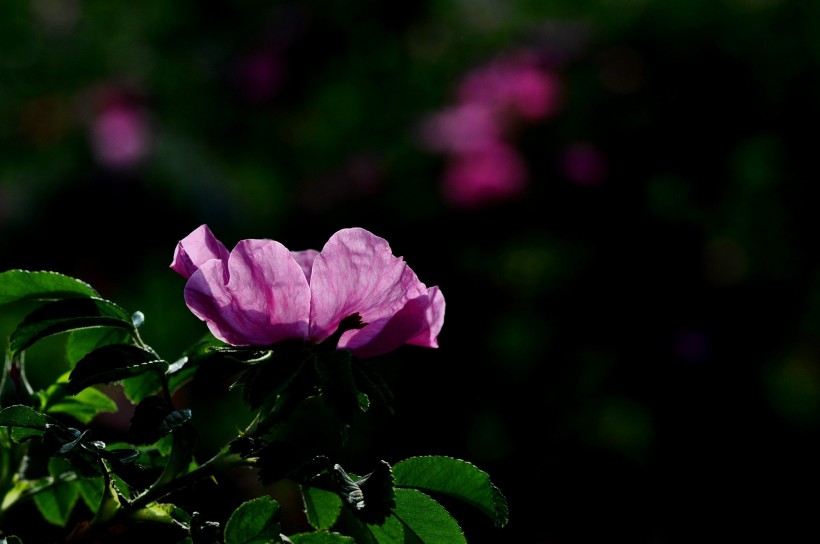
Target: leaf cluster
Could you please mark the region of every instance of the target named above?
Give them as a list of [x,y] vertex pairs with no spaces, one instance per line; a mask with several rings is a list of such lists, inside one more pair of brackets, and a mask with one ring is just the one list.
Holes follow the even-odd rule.
[[[508,519],[506,500],[484,472],[465,461],[439,456],[414,457],[393,464],[379,460],[366,475],[358,476],[343,469],[351,428],[375,403],[392,414],[392,392],[373,367],[353,357],[349,351],[291,341],[269,346],[238,347],[225,345],[208,336],[173,359],[165,359],[141,339],[142,312],[130,312],[103,297],[87,283],[56,273],[15,270],[0,273],[0,305],[31,300],[39,304],[17,325],[8,340],[0,400],[0,520],[31,499],[45,523],[67,528],[70,543],[113,541],[124,529],[136,535],[146,528],[167,542],[246,544],[256,543],[331,544],[457,543],[466,541],[459,524],[434,497],[450,497],[474,506],[500,528]],[[306,518],[313,531],[285,536],[279,504],[265,496],[240,504],[224,524],[174,504],[174,493],[234,466],[256,467],[261,483],[270,484],[286,479],[299,483]],[[194,379],[225,384],[225,392],[236,391],[255,415],[249,425],[210,459],[195,459],[197,438],[196,415],[174,395]],[[44,338],[65,334],[66,358],[73,367],[44,390],[34,392],[25,380],[25,352]],[[111,392],[118,385],[133,409],[128,428],[128,440],[106,444],[93,422],[98,413],[122,410]],[[6,542],[20,541],[10,535]]]

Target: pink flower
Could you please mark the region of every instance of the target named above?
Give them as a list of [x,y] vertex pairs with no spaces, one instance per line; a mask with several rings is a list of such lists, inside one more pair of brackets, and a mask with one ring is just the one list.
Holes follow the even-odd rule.
[[143,160],[148,154],[150,142],[150,135],[146,115],[138,108],[124,104],[114,104],[103,110],[95,119],[91,128],[91,139],[94,153],[99,162],[113,168],[133,166]]
[[556,112],[560,105],[560,84],[555,76],[539,67],[535,56],[525,53],[499,59],[468,74],[461,83],[458,92],[459,100],[468,103],[483,103],[501,110],[510,109],[524,119],[537,120],[548,116]]
[[527,182],[527,168],[521,156],[512,148],[505,144],[499,144],[480,151],[454,155],[448,165],[445,174],[443,191],[446,197],[456,205],[467,208],[484,206],[493,203],[512,199],[523,193]]
[[338,342],[338,349],[350,349],[357,357],[369,357],[385,353],[406,344],[435,348],[444,317],[445,301],[438,287],[427,288],[403,260],[393,255],[387,241],[361,228],[342,229],[331,236],[321,252],[310,250],[291,252],[278,241],[257,239],[241,240],[230,253],[205,224],[180,241],[176,248],[171,268],[187,279],[184,293],[186,304],[196,316],[205,322],[216,337],[232,345],[269,345],[286,339],[300,339],[318,343],[332,336],[345,318],[357,313],[365,325],[359,329],[343,331]]

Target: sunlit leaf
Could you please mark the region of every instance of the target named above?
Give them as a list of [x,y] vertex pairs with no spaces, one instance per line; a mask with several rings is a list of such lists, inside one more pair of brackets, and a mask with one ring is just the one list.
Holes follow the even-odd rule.
[[508,521],[509,517],[507,501],[496,486],[491,482],[488,474],[468,462],[444,456],[423,456],[406,459],[393,465],[393,473],[397,487],[404,487],[420,489],[428,492],[444,494],[456,498],[473,505],[489,517],[497,527],[503,527]]
[[133,330],[130,314],[116,304],[102,299],[92,298],[77,298],[60,300],[43,305],[28,314],[11,335],[9,342],[10,349],[15,355],[41,339],[55,334],[92,327],[115,327]]
[[466,544],[466,539],[461,528],[456,521],[446,510],[443,506],[427,495],[415,489],[397,488],[395,492],[395,501],[394,516],[401,521],[405,529],[405,542],[418,541],[425,544]]
[[27,406],[19,405],[15,405],[0,409],[0,426],[26,427],[30,429],[43,431],[49,420],[46,415],[36,411]]
[[337,533],[323,532],[311,532],[309,533],[303,533],[292,535],[289,538],[293,544],[355,544],[354,538]]
[[[66,396],[47,407],[46,412],[50,414],[60,413],[69,415],[73,417],[83,424],[88,424],[100,413],[117,411],[117,404],[109,397],[97,389],[90,387],[80,391],[76,396]],[[65,383],[60,385],[66,387]]]
[[124,394],[132,403],[139,403],[149,397],[158,393],[162,388],[163,384],[160,372],[161,368],[157,367],[156,371],[143,373],[139,375],[123,379],[122,384]]
[[281,531],[280,519],[280,509],[278,503],[269,497],[263,496],[241,504],[231,515],[226,524],[224,532],[225,544],[267,544],[281,541],[279,536]]
[[69,481],[67,482],[59,482],[41,491],[34,495],[34,500],[37,507],[43,518],[49,523],[59,526],[64,527],[68,520],[74,507],[80,496],[79,486],[76,481]]
[[100,505],[103,494],[103,489],[105,485],[104,477],[95,477],[93,478],[81,478],[77,480],[77,484],[80,496],[91,512],[95,512]]
[[114,344],[101,347],[90,353],[77,362],[69,377],[69,393],[76,393],[91,385],[116,381],[153,371],[163,373],[168,367],[168,363],[160,359],[154,354],[138,346],[126,344]]
[[318,530],[327,530],[337,521],[343,505],[341,498],[336,493],[308,486],[302,486],[301,489],[306,513],[308,521],[312,527]]
[[97,297],[99,293],[83,281],[56,272],[40,271],[10,270],[0,273],[0,305],[22,300],[54,300],[75,297]]

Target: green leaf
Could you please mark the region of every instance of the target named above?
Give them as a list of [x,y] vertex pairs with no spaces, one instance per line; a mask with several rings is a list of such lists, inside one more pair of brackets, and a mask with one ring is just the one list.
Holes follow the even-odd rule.
[[508,506],[505,498],[497,487],[491,482],[488,474],[468,462],[453,458],[441,456],[421,456],[400,461],[393,466],[393,473],[397,487],[414,488],[450,496],[461,500],[477,508],[489,517],[497,528],[505,526],[509,518]]
[[314,528],[318,530],[327,530],[337,521],[343,505],[341,498],[335,493],[308,486],[301,486],[302,494],[306,513],[309,524]]
[[0,274],[0,305],[23,300],[52,300],[75,297],[97,297],[98,293],[91,286],[84,282],[59,273],[43,271],[10,270]]
[[77,484],[80,496],[88,508],[92,512],[96,512],[101,503],[105,482],[103,477],[95,477],[93,478],[81,478],[77,480]]
[[19,405],[15,405],[4,408],[0,411],[0,426],[5,427],[11,427],[11,437],[16,442],[22,442],[33,437],[38,437],[43,435],[47,424],[49,423],[49,419],[46,415],[36,411],[27,406]]
[[15,405],[0,409],[0,426],[24,427],[36,430],[44,430],[46,425],[49,421],[48,417],[44,414],[38,412],[27,406],[19,405]]
[[424,544],[466,544],[466,539],[461,528],[443,506],[427,495],[415,489],[404,489],[400,488],[395,490],[395,503],[394,516],[401,521],[405,529],[405,542],[411,542],[415,539]]
[[[93,388],[86,388],[75,396],[65,396],[45,408],[45,412],[50,414],[61,413],[69,415],[73,417],[83,424],[89,424],[99,413],[108,412],[116,412],[118,408],[116,403],[109,397],[97,389]],[[49,387],[47,393],[55,388],[67,389],[67,384],[58,384]]]
[[226,524],[224,532],[225,544],[268,544],[274,542],[281,542],[280,510],[278,503],[269,497],[264,496],[246,502],[239,506],[232,514]]
[[293,535],[289,537],[293,544],[356,544],[353,538],[348,536],[342,535],[338,533],[322,532],[311,532],[309,533],[302,533]]
[[122,380],[123,391],[126,397],[133,403],[139,403],[149,397],[158,393],[162,387],[162,378],[158,368],[156,372],[148,372]]
[[405,543],[405,532],[404,527],[400,521],[392,515],[387,517],[383,524],[379,525],[371,524],[367,524],[354,517],[348,509],[342,512],[340,524],[344,526],[344,530],[352,536],[357,544],[412,544],[409,542]]
[[39,340],[55,334],[92,327],[116,327],[133,330],[130,314],[116,304],[102,299],[92,298],[66,299],[48,303],[36,309],[27,315],[10,337],[9,346],[14,355],[27,348]]
[[80,491],[76,481],[70,481],[66,482],[60,482],[41,491],[34,495],[34,501],[43,518],[48,522],[54,525],[64,527],[67,522],[74,507],[80,496]]
[[127,343],[130,336],[128,332],[119,328],[89,328],[87,329],[80,329],[71,331],[67,336],[65,348],[66,356],[70,366],[73,368],[79,360],[92,351],[106,345]]
[[164,373],[168,367],[168,363],[160,359],[154,354],[138,346],[126,344],[113,344],[101,347],[90,353],[77,362],[69,377],[69,393],[76,393],[91,385],[112,382],[139,375],[152,371]]

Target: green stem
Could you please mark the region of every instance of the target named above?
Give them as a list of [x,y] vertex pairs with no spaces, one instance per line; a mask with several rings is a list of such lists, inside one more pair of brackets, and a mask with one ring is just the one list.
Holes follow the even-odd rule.
[[242,466],[253,466],[252,462],[243,458],[238,454],[230,453],[226,447],[210,459],[192,471],[184,475],[157,486],[153,486],[137,497],[128,505],[129,510],[139,509],[171,493],[217,473],[232,468]]

